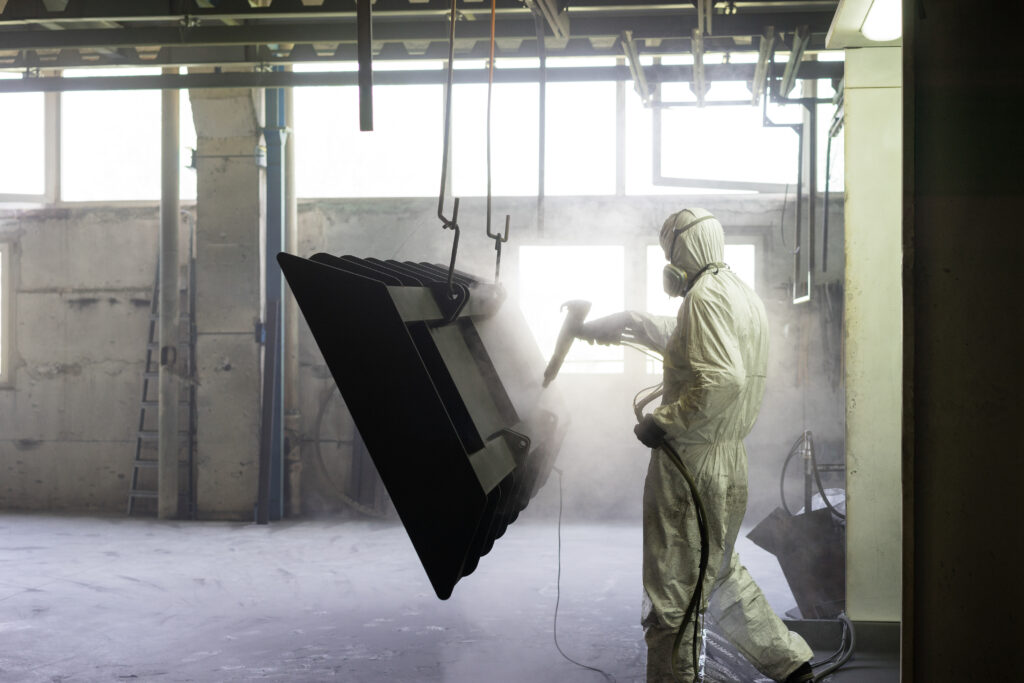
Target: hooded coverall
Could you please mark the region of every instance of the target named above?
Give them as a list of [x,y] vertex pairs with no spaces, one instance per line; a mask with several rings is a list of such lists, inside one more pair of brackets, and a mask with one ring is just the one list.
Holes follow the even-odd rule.
[[[756,421],[764,392],[768,357],[768,332],[765,310],[759,297],[722,263],[725,237],[716,218],[699,222],[673,239],[675,230],[709,213],[698,208],[673,214],[662,227],[661,244],[669,261],[693,278],[705,265],[718,263],[693,282],[679,310],[677,325],[669,340],[664,363],[664,395],[653,415],[695,480],[706,512],[710,547],[701,611],[709,610],[725,635],[761,673],[779,682],[812,657],[812,651],[800,636],[789,631],[770,607],[763,594],[739,560],[734,548],[747,503],[747,459],[743,441]],[[643,506],[643,581],[645,589],[645,637],[648,647],[647,682],[672,681],[671,654],[674,639],[697,580],[700,540],[693,503],[686,482],[664,453],[654,450],[645,482]],[[684,681],[694,680],[691,648],[694,626],[691,619],[677,653],[678,672]]]

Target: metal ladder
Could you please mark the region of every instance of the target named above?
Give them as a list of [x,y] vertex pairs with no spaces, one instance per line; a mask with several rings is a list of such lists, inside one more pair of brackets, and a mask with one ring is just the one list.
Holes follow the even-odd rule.
[[[134,457],[127,504],[127,515],[144,512],[151,515],[156,515],[157,487],[157,448],[160,436],[156,426],[159,404],[159,293],[160,271],[158,262],[153,287]],[[187,427],[179,432],[186,458],[178,464],[186,469],[186,477],[179,476],[179,507],[189,519],[195,518],[195,440],[197,416],[194,352],[196,339],[195,311],[195,270],[190,248],[184,287],[180,287],[179,324],[178,362],[182,370],[179,380],[179,407],[187,416]]]

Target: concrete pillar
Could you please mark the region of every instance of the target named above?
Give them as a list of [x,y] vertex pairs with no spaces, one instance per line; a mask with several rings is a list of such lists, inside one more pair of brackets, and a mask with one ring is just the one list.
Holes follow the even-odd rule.
[[177,357],[181,334],[179,303],[179,247],[178,243],[179,221],[179,90],[162,90],[162,108],[160,231],[159,256],[160,277],[159,290],[159,342],[158,465],[158,517],[164,519],[177,517],[179,513],[179,434],[178,403],[180,399],[178,377],[180,365]]
[[260,347],[254,332],[262,311],[262,256],[264,171],[256,153],[261,141],[262,92],[248,89],[206,89],[189,91],[197,134],[197,223],[196,246],[197,405],[198,409],[196,472],[197,515],[201,519],[252,519],[257,491],[259,443]]
[[845,324],[846,448],[848,500],[847,535],[847,612],[852,619],[867,621],[899,621],[901,616],[901,499],[902,245],[901,48],[895,47],[847,49],[845,80]]

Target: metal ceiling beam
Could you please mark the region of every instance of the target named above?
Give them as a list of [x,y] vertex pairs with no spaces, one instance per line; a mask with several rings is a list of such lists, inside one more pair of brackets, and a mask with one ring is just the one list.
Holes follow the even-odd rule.
[[[145,76],[76,78],[56,77],[41,77],[13,80],[0,80],[0,92],[47,92],[101,90],[137,90],[190,88],[264,88],[322,86],[353,86],[358,84],[358,72],[310,72],[254,71],[248,72],[200,73]],[[547,82],[628,81],[632,76],[627,66],[546,68]],[[442,84],[445,79],[444,69],[426,71],[377,71],[374,75],[375,85]],[[705,66],[707,81],[749,81],[753,76],[755,64],[723,64]],[[657,65],[644,68],[651,82],[690,82],[693,77],[693,68],[688,65]],[[497,69],[494,73],[495,83],[537,83],[540,77],[540,69]],[[805,67],[805,77],[810,78],[842,78],[843,66],[842,62],[809,62]],[[454,71],[454,83],[487,83],[487,69],[467,69]]]
[[[11,50],[45,50],[158,46],[192,46],[339,43],[355,43],[357,38],[356,24],[353,20],[338,20],[303,23],[253,23],[237,26],[178,26],[131,26],[120,29],[70,29],[62,31],[32,30],[0,30],[0,52]],[[667,39],[690,35],[698,23],[695,15],[599,17],[584,15],[573,20],[573,37],[619,37],[624,30],[631,30],[635,39]],[[441,41],[447,40],[447,24],[444,17],[432,16],[398,22],[375,10],[374,42]],[[719,16],[716,25],[717,36],[752,36],[761,34],[765,23],[763,15]],[[502,39],[536,39],[535,24],[528,14],[521,18],[508,18],[497,24],[497,38]],[[827,33],[830,17],[821,13],[795,13],[786,17],[794,25],[806,26],[806,35]],[[483,40],[490,38],[488,22],[465,21],[460,28],[460,39]]]
[[[323,45],[280,45],[272,50],[265,45],[229,45],[161,47],[150,50],[125,47],[101,52],[75,49],[38,52],[34,50],[4,53],[0,49],[0,69],[24,71],[34,69],[71,69],[87,67],[168,67],[246,65],[252,66],[278,63],[356,61],[357,55],[354,43]],[[402,43],[384,43],[374,54],[374,61],[401,60],[437,60],[447,58],[447,46],[439,42],[429,42],[408,48]],[[573,38],[562,47],[548,46],[548,56],[622,56],[622,47],[614,42],[608,46],[595,47],[588,38]],[[657,46],[648,46],[636,40],[638,53],[658,55],[688,53],[690,48],[690,38],[674,38],[657,41]],[[705,36],[705,52],[750,52],[753,45],[739,44],[731,38],[717,38]],[[514,48],[498,49],[499,58],[537,58],[537,41],[523,40]],[[459,59],[487,59],[488,50],[486,41],[478,41],[472,48],[458,50]],[[824,33],[811,36],[807,50],[824,50]]]
[[[352,43],[332,44],[312,46],[307,44],[279,45],[272,50],[267,46],[167,46],[149,49],[121,48],[99,52],[73,49],[42,51],[0,52],[0,69],[58,69],[88,67],[127,66],[143,67],[219,65],[249,65],[357,61],[356,45]],[[411,43],[408,49],[401,41],[381,44],[374,54],[374,61],[403,60],[443,60],[447,58],[447,45],[441,42],[428,41],[418,44]],[[610,45],[597,47],[587,38],[573,38],[561,46],[548,46],[547,53],[551,57],[622,56],[621,46],[614,40]],[[635,40],[640,55],[661,55],[689,53],[690,38],[671,38],[656,41],[658,45],[650,46]],[[758,43],[740,44],[731,37],[704,37],[705,53],[726,52],[737,53],[751,51]],[[522,40],[513,48],[498,48],[498,58],[536,58],[536,40]],[[486,41],[478,41],[469,49],[460,49],[457,53],[458,59],[487,59],[489,50]],[[825,50],[825,34],[813,34],[807,50]]]
[[[248,0],[220,0],[207,2],[154,0],[59,0],[67,7],[47,6],[51,0],[0,0],[0,23],[23,24],[46,20],[69,22],[94,20],[135,21],[178,21],[186,15],[203,20],[316,19],[356,14],[352,0],[323,0],[319,5],[305,4],[300,0],[274,0],[265,7],[253,7]],[[629,0],[574,0],[572,5],[573,17],[596,12],[634,15],[650,11],[677,14],[697,14],[693,3],[686,0],[648,0],[640,3]],[[741,0],[736,3],[740,14],[790,13],[811,12],[826,15],[830,21],[838,4],[837,0]],[[405,0],[375,0],[374,13],[417,15],[446,12],[450,8],[449,0],[427,0],[420,2]],[[528,11],[519,0],[497,0],[498,13]],[[468,4],[459,9],[463,15],[489,12],[489,6],[481,1],[478,8]],[[720,16],[714,21],[723,21],[725,17]]]

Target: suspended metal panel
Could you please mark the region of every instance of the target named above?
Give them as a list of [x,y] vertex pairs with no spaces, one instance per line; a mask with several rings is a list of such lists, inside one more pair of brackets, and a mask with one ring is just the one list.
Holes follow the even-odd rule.
[[546,481],[566,428],[566,412],[556,392],[541,388],[544,363],[517,308],[504,300],[504,289],[456,272],[449,286],[447,269],[435,265],[316,254],[309,260],[282,253],[277,258],[438,597],[448,599],[458,579],[469,574]]

